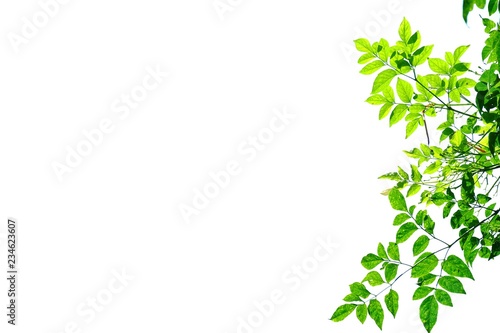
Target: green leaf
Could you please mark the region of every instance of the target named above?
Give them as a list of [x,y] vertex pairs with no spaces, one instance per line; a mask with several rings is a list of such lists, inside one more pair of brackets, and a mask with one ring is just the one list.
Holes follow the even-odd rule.
[[346,302],[356,302],[356,301],[360,302],[362,301],[360,297],[358,295],[352,294],[350,294],[343,298],[345,299],[342,299]]
[[417,300],[421,299],[425,297],[429,294],[435,289],[430,287],[424,286],[419,286],[415,291],[412,298],[413,300]]
[[387,99],[383,96],[378,94],[373,94],[375,95],[372,95],[366,99],[366,102],[372,105],[377,105],[386,104],[388,103]]
[[331,320],[335,322],[339,322],[343,320],[353,312],[357,305],[353,304],[344,304],[337,308],[333,315],[332,314]]
[[373,50],[372,46],[368,40],[364,38],[359,38],[361,39],[356,39],[354,42],[356,49],[361,52],[373,52]]
[[418,193],[421,189],[421,185],[419,184],[414,184],[412,185],[411,185],[407,193],[407,197],[409,197]]
[[374,81],[372,89],[372,94],[379,93],[377,92],[381,92],[388,86],[389,86],[392,80],[397,74],[396,70],[390,69],[386,69],[378,74]]
[[385,278],[388,283],[392,281],[396,276],[398,271],[398,265],[393,263],[389,263],[385,268],[384,272]]
[[362,281],[363,282],[367,282],[372,286],[376,286],[380,285],[384,283],[384,281],[381,275],[376,271],[370,271]]
[[393,224],[395,226],[401,225],[402,224],[410,218],[410,216],[408,214],[404,213],[399,213],[395,218]]
[[431,332],[432,328],[433,328],[437,321],[438,314],[438,310],[439,306],[435,296],[428,296],[422,303],[420,307],[420,318],[422,322],[424,327],[428,331],[426,332]]
[[432,174],[439,170],[441,166],[441,162],[439,161],[437,161],[432,163],[424,170],[424,174]]
[[458,130],[451,136],[450,141],[450,143],[455,146],[457,147],[460,146],[465,137],[462,131]]
[[396,237],[396,243],[399,244],[404,242],[409,239],[418,228],[415,224],[411,222],[407,222],[401,226],[397,232]]
[[381,243],[379,243],[377,249],[377,255],[380,257],[384,259],[388,259],[388,258],[384,245]]
[[401,211],[407,211],[407,207],[406,202],[404,197],[398,189],[394,188],[389,192],[388,198],[389,197],[390,204],[393,209]]
[[453,307],[453,303],[452,302],[451,297],[448,292],[445,291],[440,289],[437,289],[435,293],[436,298],[438,302],[444,305],[448,306]]
[[377,299],[372,299],[369,304],[368,309],[369,316],[373,319],[378,327],[382,330],[382,327],[384,318],[384,314],[383,309],[380,303]]
[[401,176],[396,172],[392,172],[383,175],[378,178],[379,179],[386,179],[391,180],[398,181],[402,180]]
[[474,6],[475,0],[464,0],[463,3],[463,18],[466,23],[467,23],[467,19],[470,12],[473,10]]
[[410,103],[414,94],[412,85],[404,80],[398,78],[396,86],[396,90],[399,97],[404,103]]
[[498,9],[498,7],[499,1],[498,0],[489,0],[488,7],[488,12],[491,17]]
[[408,138],[415,132],[419,125],[419,119],[415,119],[415,120],[408,122],[406,129],[406,137],[404,138]]
[[358,319],[363,325],[366,320],[367,316],[367,306],[364,304],[360,304],[356,309],[356,315]]
[[384,66],[384,63],[383,62],[379,60],[376,60],[372,62],[363,67],[360,71],[361,74],[367,75],[375,73],[377,71]]
[[412,169],[411,176],[411,177],[413,181],[418,183],[419,182],[422,180],[422,176],[419,171],[417,166],[415,165],[411,165],[411,171]]
[[397,123],[402,120],[405,116],[408,110],[408,106],[403,104],[398,104],[393,110],[390,116],[389,126],[390,125],[391,126]]
[[398,32],[401,39],[404,43],[404,44],[408,44],[408,42],[412,36],[410,23],[408,22],[406,18],[405,17],[399,27]]
[[459,61],[462,56],[467,50],[469,47],[469,45],[465,45],[467,46],[461,46],[456,49],[453,54],[454,59],[455,63],[459,62]]
[[450,68],[450,66],[444,60],[437,58],[430,58],[428,61],[430,69],[434,72],[440,74],[449,74]]
[[374,254],[371,253],[363,257],[361,263],[363,267],[369,270],[373,269],[374,268],[384,260],[378,256]]
[[384,298],[386,306],[389,311],[393,316],[395,319],[398,310],[399,304],[399,296],[397,292],[392,289],[391,289],[388,294]]
[[360,297],[365,298],[369,297],[371,293],[370,293],[362,283],[356,282],[350,285],[350,289],[351,293]]
[[392,103],[386,103],[380,108],[379,115],[379,120],[380,120],[386,117],[390,112],[393,105]]
[[456,202],[451,201],[447,203],[443,209],[443,218],[447,218],[451,212],[451,209],[454,207],[455,203]]
[[444,262],[442,266],[443,266],[443,270],[450,275],[458,277],[462,277],[469,278],[473,280],[474,280],[473,276],[467,265],[458,257],[454,255],[450,255]]
[[388,246],[388,254],[390,258],[396,261],[399,261],[400,259],[399,248],[397,243],[391,242],[390,242]]
[[432,272],[437,266],[439,261],[437,257],[432,253],[428,252],[427,252],[423,254],[416,260],[416,261],[411,271],[411,277],[416,278],[422,277]]
[[466,294],[466,293],[461,282],[455,277],[451,276],[441,276],[443,277],[439,278],[438,283],[442,288],[450,292],[462,294]]
[[421,235],[415,242],[413,246],[413,255],[416,256],[422,253],[426,249],[429,244],[429,238],[425,235]]
[[433,49],[433,45],[428,45],[430,46],[424,46],[420,48],[413,53],[413,60],[412,62],[413,66],[416,66],[424,64],[427,61],[431,54]]

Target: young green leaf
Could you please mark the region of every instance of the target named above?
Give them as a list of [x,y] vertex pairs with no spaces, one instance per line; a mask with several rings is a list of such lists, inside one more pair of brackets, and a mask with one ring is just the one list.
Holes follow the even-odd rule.
[[410,218],[410,216],[406,213],[401,213],[397,215],[394,220],[393,223],[394,226],[397,226],[402,224]]
[[401,39],[404,43],[405,44],[407,44],[411,37],[412,36],[410,23],[408,22],[406,18],[405,17],[400,25],[398,32]]
[[384,66],[384,64],[383,62],[379,60],[376,60],[372,62],[363,67],[360,71],[361,74],[369,75],[374,73]]
[[410,103],[412,99],[414,93],[413,92],[413,88],[411,84],[406,81],[399,78],[398,78],[396,86],[396,90],[399,97],[404,103]]
[[407,195],[407,197],[409,197],[418,193],[421,189],[421,185],[419,184],[412,184],[408,190]]
[[389,125],[391,126],[397,123],[402,120],[405,116],[408,110],[408,106],[403,104],[398,104],[393,110],[390,116]]
[[377,249],[377,255],[382,258],[384,259],[388,259],[387,253],[383,244],[381,243],[379,243]]

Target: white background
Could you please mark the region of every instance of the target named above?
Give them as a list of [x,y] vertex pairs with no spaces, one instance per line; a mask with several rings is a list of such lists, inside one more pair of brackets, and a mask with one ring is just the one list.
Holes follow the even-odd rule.
[[[1,166],[0,217],[4,234],[7,216],[19,220],[19,315],[16,329],[6,324],[6,281],[0,282],[1,331],[60,333],[74,320],[82,332],[237,332],[239,316],[246,320],[256,309],[254,303],[264,301],[275,288],[284,292],[286,298],[253,332],[377,332],[371,319],[362,327],[353,316],[338,324],[328,320],[349,290],[348,284],[361,280],[366,272],[359,263],[362,256],[394,238],[393,212],[380,192],[392,184],[376,178],[407,161],[400,151],[413,145],[404,139],[404,125],[388,128],[387,121],[378,122],[378,109],[363,102],[369,94],[373,77],[361,77],[355,56],[345,53],[357,30],[368,30],[371,41],[383,36],[393,42],[403,15],[422,33],[424,44],[435,44],[434,57],[466,44],[475,44],[464,58],[479,65],[480,46],[484,38],[476,11],[468,28],[461,19],[461,1],[396,1],[398,11],[377,22],[372,14],[391,9],[390,1],[284,1],[243,0],[221,19],[210,0],[185,1],[73,0],[61,6],[58,13],[16,53],[7,36],[11,33],[20,34],[24,22],[42,9],[36,0],[0,3],[0,89],[0,142]],[[469,295],[453,297],[455,308],[442,309],[435,332],[466,331],[482,327],[495,328],[497,309],[487,299],[498,299],[498,263],[478,261],[475,265],[476,282],[464,282]],[[191,205],[195,191],[210,182],[209,172],[219,172],[232,160],[239,160],[242,170],[188,225],[179,212],[180,203]],[[59,181],[51,164],[65,162],[66,146],[75,147],[84,137],[81,131],[95,129],[103,118],[113,119],[116,128],[74,169]],[[111,109],[113,101],[143,81],[146,66],[159,66],[171,75],[123,121]],[[268,126],[274,109],[286,106],[297,117],[249,163],[237,151],[239,145]],[[404,278],[396,289],[401,292],[400,311],[395,321],[386,313],[384,332],[414,333],[422,331],[417,316],[419,303],[411,300],[415,282]],[[106,288],[115,271],[124,269],[135,278],[88,324],[77,312],[77,307]],[[293,291],[282,275],[314,254],[318,238],[335,240],[341,245]],[[3,259],[5,255],[5,240],[0,238]]]

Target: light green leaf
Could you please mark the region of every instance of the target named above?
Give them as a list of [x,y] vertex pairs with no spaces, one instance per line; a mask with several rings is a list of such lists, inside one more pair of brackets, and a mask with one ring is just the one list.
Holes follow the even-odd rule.
[[382,258],[384,259],[388,259],[388,256],[385,249],[384,245],[381,243],[379,243],[377,249],[377,255]]
[[406,18],[404,18],[398,30],[399,35],[402,41],[406,44],[407,44],[411,37],[412,36],[410,23],[408,22]]
[[461,130],[457,130],[451,137],[450,139],[450,143],[455,146],[459,147],[464,139],[464,135]]
[[412,62],[413,66],[416,66],[424,64],[427,61],[431,54],[433,49],[433,45],[428,45],[430,46],[424,46],[416,50],[413,54],[413,58]]
[[398,104],[394,109],[391,114],[389,124],[391,126],[397,123],[404,118],[408,110],[408,106],[403,104]]
[[410,103],[412,99],[413,95],[413,88],[411,84],[402,79],[398,78],[396,86],[396,90],[399,97],[404,103]]
[[450,68],[450,66],[443,60],[439,58],[430,58],[428,61],[430,69],[434,72],[440,74],[449,74]]
[[439,161],[437,161],[432,163],[424,170],[424,174],[432,174],[439,170],[441,166],[441,162]]
[[421,189],[421,185],[419,184],[412,184],[409,189],[407,193],[407,197],[409,197],[418,193]]
[[349,286],[350,288],[351,293],[360,297],[365,298],[369,297],[371,293],[370,293],[362,283],[356,282]]
[[399,213],[395,218],[393,224],[395,226],[401,225],[402,224],[410,218],[410,216],[408,214],[404,213]]
[[374,73],[384,66],[384,64],[383,62],[379,60],[376,60],[372,62],[363,67],[360,71],[361,74],[369,75]]
[[406,130],[406,135],[405,137],[406,139],[410,137],[417,129],[419,125],[419,119],[415,119],[407,123]]
[[373,52],[373,49],[370,43],[367,39],[363,38],[362,38],[355,40],[354,43],[357,50],[361,52]]
[[381,92],[388,86],[389,86],[392,80],[397,74],[396,70],[391,69],[387,69],[379,73],[374,81],[372,89],[372,94],[376,93]]

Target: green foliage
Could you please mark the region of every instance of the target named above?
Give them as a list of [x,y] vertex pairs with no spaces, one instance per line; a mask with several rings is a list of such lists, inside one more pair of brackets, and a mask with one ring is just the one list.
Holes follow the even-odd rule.
[[[354,41],[357,50],[362,53],[358,62],[363,65],[361,74],[374,76],[372,90],[366,102],[379,108],[378,119],[388,119],[389,127],[405,123],[407,139],[417,132],[424,133],[427,140],[404,152],[413,161],[408,165],[398,167],[378,178],[394,182],[394,186],[382,193],[388,197],[389,205],[397,212],[392,220],[395,232],[394,242],[378,243],[377,251],[362,257],[361,264],[368,272],[362,281],[350,284],[350,293],[344,299],[345,303],[337,308],[332,317],[332,321],[341,321],[355,311],[357,319],[364,324],[368,316],[382,330],[385,310],[395,318],[399,308],[399,296],[393,286],[405,274],[417,282],[412,299],[420,302],[420,317],[423,327],[430,333],[437,323],[439,306],[453,306],[452,299],[466,293],[461,279],[474,279],[471,268],[477,258],[491,260],[500,255],[500,212],[493,200],[500,187],[500,92],[500,24],[490,19],[500,11],[499,0],[463,0],[463,17],[465,21],[476,7],[486,11],[489,18],[481,17],[487,36],[481,55],[484,63],[475,69],[462,59],[469,47],[464,45],[446,53],[441,57],[432,55],[433,45],[422,45],[422,37],[418,31],[413,31],[409,22],[403,18],[398,30],[399,40],[392,44],[383,38],[374,43],[362,38]],[[437,223],[449,228],[452,239],[442,239],[434,230]],[[411,255],[400,254],[400,247],[411,247]]]

